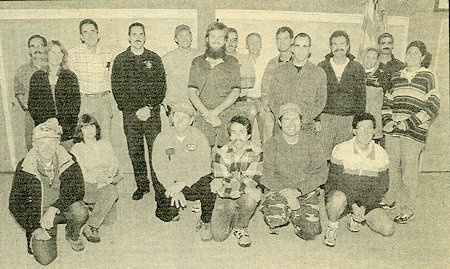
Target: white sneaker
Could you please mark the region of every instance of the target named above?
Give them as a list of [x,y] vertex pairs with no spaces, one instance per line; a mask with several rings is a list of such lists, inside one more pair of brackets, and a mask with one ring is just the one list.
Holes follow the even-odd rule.
[[244,228],[236,228],[234,232],[235,237],[239,240],[238,241],[239,246],[244,247],[248,247],[251,245],[251,241],[247,230]]
[[326,246],[330,247],[334,247],[336,243],[337,232],[338,228],[336,227],[332,227],[328,226],[327,230],[324,237],[324,241],[323,241]]
[[348,223],[347,227],[349,231],[354,232],[359,232],[362,226],[362,223],[356,220],[355,219],[352,213],[349,213],[348,216]]

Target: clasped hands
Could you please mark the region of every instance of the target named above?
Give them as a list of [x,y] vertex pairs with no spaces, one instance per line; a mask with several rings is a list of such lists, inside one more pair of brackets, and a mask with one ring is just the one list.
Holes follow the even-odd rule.
[[388,133],[392,132],[396,127],[398,129],[404,131],[407,129],[407,125],[406,125],[405,121],[390,121],[390,122],[386,124],[383,128],[384,131]]
[[295,189],[290,188],[286,188],[279,191],[280,195],[281,195],[287,199],[287,202],[291,210],[296,210],[300,209],[300,204],[298,199],[297,198],[303,194],[299,191]]
[[184,194],[181,192],[186,185],[184,181],[178,181],[173,184],[169,187],[167,189],[165,193],[165,195],[167,198],[171,197],[171,206],[175,206],[177,208],[182,207],[186,207],[186,200]]

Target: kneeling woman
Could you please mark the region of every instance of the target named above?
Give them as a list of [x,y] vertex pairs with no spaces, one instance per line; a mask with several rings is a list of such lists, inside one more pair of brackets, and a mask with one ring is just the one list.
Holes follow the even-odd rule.
[[115,221],[116,215],[118,195],[116,184],[120,181],[121,177],[118,176],[119,168],[118,160],[111,144],[109,141],[101,139],[101,131],[97,120],[92,116],[84,113],[80,118],[78,123],[75,129],[74,138],[75,145],[72,147],[71,151],[77,159],[81,167],[83,173],[85,185],[85,193],[84,202],[88,205],[94,205],[87,223],[83,230],[83,235],[91,242],[100,242],[99,229],[102,224],[111,224]]

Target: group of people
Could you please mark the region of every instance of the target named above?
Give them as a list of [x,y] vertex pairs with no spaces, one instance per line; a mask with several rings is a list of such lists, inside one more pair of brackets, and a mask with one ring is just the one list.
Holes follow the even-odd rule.
[[[129,47],[112,61],[110,51],[99,43],[97,22],[85,18],[79,27],[82,44],[68,52],[59,41],[49,41],[39,35],[32,36],[28,43],[31,61],[19,68],[15,78],[15,95],[26,113],[26,138],[29,151],[17,166],[10,195],[10,212],[25,230],[29,251],[40,264],[50,264],[57,256],[56,242],[57,224],[66,223],[66,238],[75,252],[85,249],[80,232],[91,242],[101,242],[99,227],[115,222],[118,196],[117,185],[122,178],[119,162],[110,141],[112,112],[111,97],[115,100],[123,116],[123,125],[137,188],[131,199],[140,200],[151,190],[145,158],[144,139],[148,147],[151,183],[155,192],[156,217],[165,222],[180,220],[179,209],[187,206],[187,201],[197,201],[201,215],[196,227],[203,241],[224,241],[233,233],[241,247],[250,247],[249,222],[259,206],[269,233],[278,235],[279,229],[292,223],[296,235],[305,240],[314,240],[322,231],[320,216],[320,195],[324,192],[328,224],[323,241],[326,246],[335,247],[340,218],[347,215],[349,231],[358,232],[364,224],[385,237],[394,234],[394,222],[406,224],[414,217],[414,202],[418,181],[418,161],[426,141],[428,127],[439,111],[439,98],[435,88],[434,75],[428,68],[432,57],[422,41],[410,42],[404,64],[393,56],[394,37],[387,32],[379,36],[378,47],[366,48],[358,62],[350,52],[350,38],[346,32],[339,30],[332,33],[329,39],[330,53],[317,65],[310,62],[312,38],[306,33],[295,34],[285,25],[276,31],[276,41],[279,54],[266,64],[261,59],[262,38],[256,31],[246,36],[247,55],[237,52],[238,31],[219,22],[210,23],[205,34],[206,49],[203,54],[191,47],[192,37],[189,25],[176,26],[174,40],[179,47],[161,57],[144,46],[146,35],[144,24],[138,22],[131,24],[128,30]],[[386,212],[399,206],[399,215],[392,220]]]

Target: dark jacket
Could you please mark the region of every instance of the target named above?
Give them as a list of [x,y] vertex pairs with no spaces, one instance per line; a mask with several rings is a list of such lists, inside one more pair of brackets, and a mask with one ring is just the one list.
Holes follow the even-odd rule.
[[327,76],[327,101],[323,113],[344,116],[349,116],[359,114],[365,112],[366,99],[365,70],[361,64],[354,60],[354,56],[348,53],[347,56],[350,60],[344,70],[340,81],[338,81],[330,62],[330,60],[333,56],[331,53],[325,56],[325,60],[318,64],[322,68],[323,68]]
[[[37,169],[37,165],[38,155],[36,150],[32,149],[27,154],[18,164],[14,176],[9,201],[9,209],[15,219],[21,227],[25,229],[27,236],[31,236],[31,233],[40,227],[40,219],[43,214],[42,209],[43,204],[40,174]],[[60,187],[60,194],[59,198],[52,206],[59,209],[62,212],[73,203],[78,201],[82,201],[85,193],[83,176],[81,169],[74,156],[69,153],[61,146],[57,150],[56,154],[58,159]]]
[[166,79],[165,72],[162,61],[159,55],[152,51],[145,49],[143,55],[136,55],[132,53],[130,47],[127,50],[121,53],[115,58],[112,69],[111,81],[114,97],[118,105],[118,109],[122,111],[134,112],[145,106],[158,110],[160,105],[165,98],[166,88]]
[[55,88],[55,101],[54,101],[47,71],[39,70],[32,75],[30,82],[30,90],[28,102],[29,111],[36,125],[44,122],[50,118],[57,118],[63,130],[63,133],[60,139],[63,141],[71,139],[78,120],[78,115],[80,111],[80,96],[78,80],[74,72],[66,69],[61,69]]

